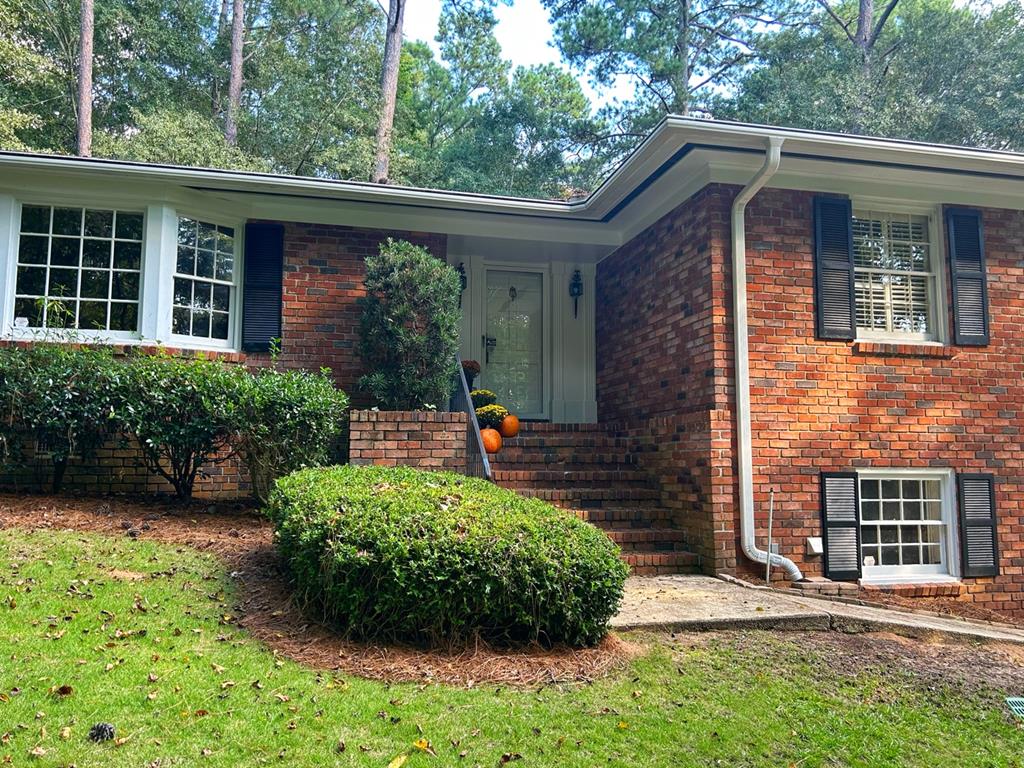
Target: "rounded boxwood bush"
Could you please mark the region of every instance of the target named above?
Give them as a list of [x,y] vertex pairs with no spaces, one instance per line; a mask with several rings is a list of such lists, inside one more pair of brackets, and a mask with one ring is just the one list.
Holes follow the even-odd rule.
[[404,468],[342,466],[301,470],[278,481],[267,510],[275,524],[278,547],[293,576],[299,600],[354,636],[365,639],[408,639],[436,643],[458,641],[478,636],[492,642],[565,642],[576,645],[594,644],[606,634],[608,621],[619,607],[627,571],[616,546],[598,529],[542,501],[529,499],[480,479]]

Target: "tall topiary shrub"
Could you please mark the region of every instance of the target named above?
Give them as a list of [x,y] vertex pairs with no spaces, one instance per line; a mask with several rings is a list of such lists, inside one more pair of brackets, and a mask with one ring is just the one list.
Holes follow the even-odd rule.
[[248,375],[238,376],[236,382],[235,430],[237,434],[237,449],[245,461],[252,485],[253,495],[261,502],[266,502],[275,480],[300,468],[318,466],[328,463],[336,447],[344,424],[348,402],[346,393],[337,388],[326,370],[315,372],[300,370],[281,371],[275,368],[265,368]]
[[366,297],[361,300],[361,352],[369,373],[360,379],[360,386],[369,393],[380,407],[391,410],[407,410],[440,405],[449,397],[457,368],[456,355],[461,314],[459,307],[460,281],[455,270],[434,257],[425,249],[406,242],[390,240],[381,245],[379,254],[366,258]]

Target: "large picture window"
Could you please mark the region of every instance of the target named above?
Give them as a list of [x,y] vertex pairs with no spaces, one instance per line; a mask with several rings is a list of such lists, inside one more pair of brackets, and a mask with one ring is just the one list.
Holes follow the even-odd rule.
[[890,336],[920,340],[933,340],[937,336],[935,316],[936,268],[928,216],[921,215],[861,210],[854,210],[852,223],[857,333],[866,336]]
[[14,322],[16,327],[35,329],[67,329],[134,333],[138,332],[143,230],[143,214],[139,212],[24,204],[22,208],[15,287]]
[[227,342],[231,337],[231,318],[234,301],[236,268],[234,229],[186,218],[179,218],[178,227],[176,273],[174,279],[173,319],[172,332],[176,335]]

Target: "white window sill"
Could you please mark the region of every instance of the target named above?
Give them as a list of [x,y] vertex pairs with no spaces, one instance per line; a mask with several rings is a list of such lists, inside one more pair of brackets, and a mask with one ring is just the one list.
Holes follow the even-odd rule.
[[223,344],[203,344],[181,337],[174,337],[167,341],[141,338],[137,335],[126,336],[78,331],[66,334],[61,334],[54,331],[47,332],[40,329],[38,333],[21,331],[9,332],[0,337],[4,341],[33,343],[63,343],[133,347],[158,347],[181,350],[224,353],[225,354],[240,353],[242,350]]
[[915,574],[900,577],[895,575],[885,576],[868,576],[860,578],[858,584],[868,586],[907,585],[940,584],[960,583],[960,577],[947,574]]

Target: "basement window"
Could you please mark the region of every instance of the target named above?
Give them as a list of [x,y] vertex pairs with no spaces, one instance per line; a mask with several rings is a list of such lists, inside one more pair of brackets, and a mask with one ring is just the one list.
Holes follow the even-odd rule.
[[930,217],[926,215],[861,209],[855,209],[852,218],[856,319],[859,338],[888,339],[906,341],[934,341],[940,338],[936,305],[938,274]]
[[945,470],[919,472],[909,471],[859,472],[861,553],[864,578],[885,580],[953,574],[955,559],[952,538],[953,525],[952,474]]

